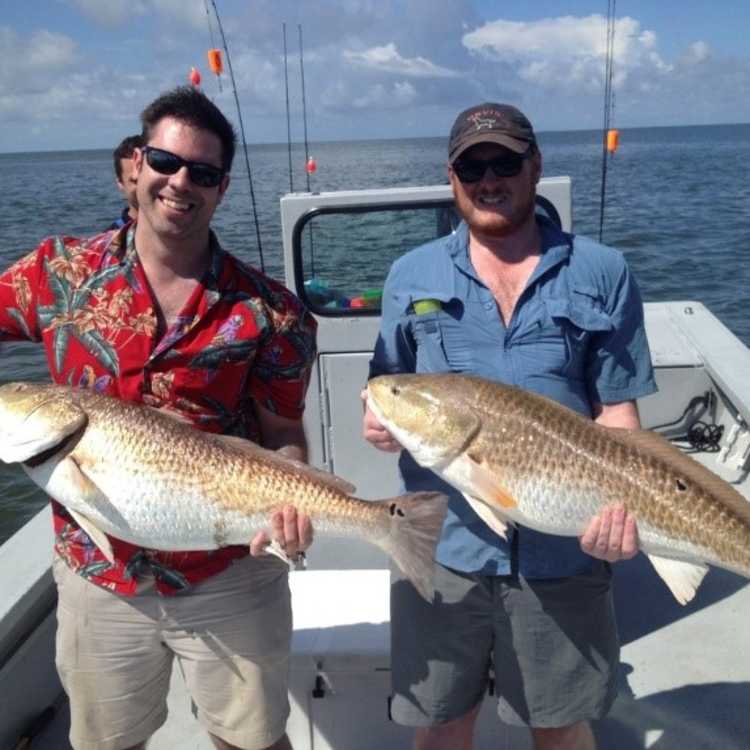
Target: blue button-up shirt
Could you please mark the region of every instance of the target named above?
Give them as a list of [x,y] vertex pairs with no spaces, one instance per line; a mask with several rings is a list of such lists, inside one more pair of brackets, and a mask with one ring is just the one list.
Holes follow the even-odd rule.
[[[656,391],[643,320],[643,307],[639,291],[621,253],[591,240],[562,232],[545,218],[538,217],[542,238],[542,255],[515,307],[511,320],[505,325],[491,291],[479,280],[468,254],[468,228],[463,222],[455,233],[422,246],[399,258],[392,266],[383,291],[381,329],[370,366],[370,375],[403,372],[463,372],[515,385],[545,395],[585,415],[592,416],[592,403],[610,404],[634,399]],[[450,496],[449,508],[436,556],[439,562],[457,570],[499,575],[517,573],[533,579],[573,575],[588,570],[594,561],[581,550],[577,538],[552,536],[521,527],[509,534],[507,542],[492,532],[473,511],[461,494],[428,470],[420,467],[405,450],[398,463],[406,490],[440,489]],[[433,304],[415,305],[422,300],[433,300]]]

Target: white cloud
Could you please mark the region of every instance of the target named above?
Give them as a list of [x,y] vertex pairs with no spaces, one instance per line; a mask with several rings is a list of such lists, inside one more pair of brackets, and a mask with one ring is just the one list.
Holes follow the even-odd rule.
[[[606,50],[606,19],[599,14],[586,17],[567,16],[530,22],[493,21],[463,36],[463,44],[478,57],[507,65],[525,81],[544,88],[563,88],[584,92],[601,91],[605,72]],[[641,31],[639,22],[628,16],[616,20],[613,46],[615,86],[622,86],[631,74],[637,71],[652,74],[669,72],[672,68],[664,62],[656,50],[657,44],[656,34],[648,30]]]
[[[208,23],[205,6],[203,0],[151,0],[153,9],[164,17],[175,22],[189,26],[197,30],[207,31]],[[217,29],[210,2],[209,7],[211,14],[211,23],[213,30]]]
[[372,47],[362,52],[344,50],[343,55],[346,60],[354,65],[366,68],[373,71],[391,73],[413,77],[450,78],[460,77],[460,73],[441,66],[436,65],[423,57],[404,58],[399,52],[395,44],[391,43],[381,46]]
[[0,26],[0,55],[4,61],[0,69],[0,94],[5,100],[16,95],[22,96],[45,87],[58,75],[64,72],[77,62],[78,46],[73,39],[62,34],[41,30],[36,31],[27,37],[22,37],[9,27]]
[[[179,25],[206,30],[207,22],[205,7],[203,0],[70,0],[71,4],[75,6],[81,13],[100,25],[107,28],[115,28],[126,25],[134,16],[143,16],[149,14],[155,14]],[[212,22],[215,28],[215,22],[212,17]]]
[[108,28],[115,28],[124,24],[134,15],[141,15],[146,12],[146,3],[140,0],[88,0],[70,0],[71,4],[79,10],[83,15],[88,17],[101,26]]
[[699,65],[709,60],[711,56],[711,51],[709,45],[703,41],[696,41],[689,46],[685,54],[681,57],[680,62],[687,65]]
[[382,84],[377,84],[373,86],[363,95],[354,98],[351,103],[355,109],[371,108],[384,109],[397,109],[405,107],[411,104],[415,101],[417,94],[415,87],[409,81],[395,83],[389,87]]
[[75,61],[77,46],[76,42],[65,35],[44,30],[39,30],[31,35],[23,58],[25,66],[42,70],[46,69],[53,70],[69,65]]

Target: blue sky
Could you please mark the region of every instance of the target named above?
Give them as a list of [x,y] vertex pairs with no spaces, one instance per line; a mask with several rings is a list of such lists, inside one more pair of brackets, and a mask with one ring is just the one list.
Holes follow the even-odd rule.
[[[602,120],[606,1],[575,0],[216,0],[228,41],[248,141],[259,143],[286,140],[284,76],[281,23],[287,22],[293,139],[302,138],[297,23],[303,26],[309,140],[446,135],[457,111],[484,100],[512,102],[525,111],[539,131],[600,128]],[[160,92],[186,81],[192,65],[202,70],[204,89],[234,121],[235,106],[228,77],[222,76],[222,91],[206,65],[206,50],[212,45],[204,0],[0,0],[0,152],[110,147],[138,128],[138,112]],[[748,0],[681,0],[620,0],[617,4],[614,125],[619,127],[750,122],[750,54],[745,41],[750,19]]]

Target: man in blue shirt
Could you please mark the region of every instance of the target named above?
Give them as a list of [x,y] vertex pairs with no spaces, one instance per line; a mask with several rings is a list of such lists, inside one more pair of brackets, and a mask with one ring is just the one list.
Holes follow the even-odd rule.
[[[554,399],[606,426],[639,428],[635,399],[656,391],[643,322],[643,307],[637,287],[620,252],[562,231],[549,220],[535,213],[536,185],[542,172],[542,159],[530,121],[515,107],[487,102],[460,113],[450,134],[448,171],[457,209],[464,221],[455,233],[413,250],[394,263],[384,287],[382,323],[369,374],[402,372],[464,372],[516,385]],[[588,721],[605,715],[614,700],[619,647],[613,609],[608,562],[635,556],[638,543],[635,519],[620,506],[607,509],[592,520],[580,539],[550,536],[521,527],[505,541],[490,531],[459,494],[403,452],[398,463],[407,490],[440,488],[452,497],[436,556],[436,601],[428,605],[402,578],[394,578],[391,606],[393,690],[392,714],[397,722],[417,727],[416,750],[471,750],[473,726],[493,667],[501,719],[530,727],[537,750],[593,750],[595,743]],[[368,409],[364,419],[364,437],[383,451],[402,449]]]

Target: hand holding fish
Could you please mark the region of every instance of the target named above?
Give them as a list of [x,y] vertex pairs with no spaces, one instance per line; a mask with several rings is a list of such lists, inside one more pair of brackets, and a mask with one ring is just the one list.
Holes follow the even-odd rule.
[[273,543],[288,556],[289,560],[294,560],[299,553],[304,552],[313,542],[313,529],[311,520],[309,516],[300,512],[292,505],[286,505],[280,510],[273,512],[270,517],[271,536],[264,530],[259,531],[250,542],[250,550],[252,555],[256,557],[268,555],[268,545]]
[[367,403],[367,391],[366,389],[359,393],[364,405],[363,426],[363,436],[367,441],[380,450],[387,452],[398,452],[402,450],[402,446],[386,428],[381,423],[369,407]]
[[599,514],[593,517],[580,539],[580,544],[583,551],[595,558],[613,562],[630,559],[636,555],[639,549],[638,531],[635,516],[627,511],[623,505],[614,505],[603,507]]

